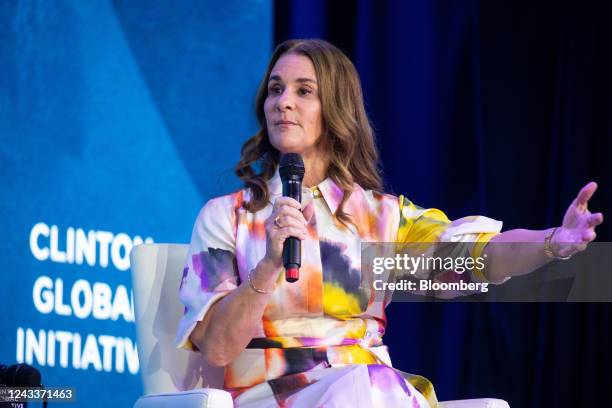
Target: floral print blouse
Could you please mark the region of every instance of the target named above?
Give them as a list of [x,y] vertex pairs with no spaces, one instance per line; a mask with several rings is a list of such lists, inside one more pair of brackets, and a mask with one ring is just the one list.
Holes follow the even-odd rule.
[[[362,285],[361,244],[367,242],[467,242],[474,257],[491,238],[500,232],[503,223],[483,216],[466,217],[451,222],[441,210],[420,208],[406,198],[364,190],[357,183],[343,209],[354,222],[347,226],[337,221],[335,214],[343,196],[342,191],[329,177],[314,188],[303,188],[303,212],[308,224],[309,236],[302,243],[302,262],[299,281],[288,284],[281,275],[251,342],[238,358],[225,368],[225,387],[239,400],[246,391],[262,383],[279,404],[323,377],[321,370],[365,364],[371,367],[391,367],[391,361],[383,339],[386,324],[385,311],[386,302],[377,301]],[[268,182],[271,199],[269,205],[253,214],[242,207],[249,198],[249,191],[245,189],[208,201],[197,216],[180,289],[180,298],[186,307],[177,332],[176,346],[194,348],[188,338],[198,321],[202,320],[212,305],[247,280],[247,275],[264,256],[266,249],[264,221],[271,215],[273,201],[281,195],[282,186],[278,172]],[[436,402],[432,385],[423,377],[402,373],[408,385],[417,393],[423,405],[435,406]],[[488,282],[482,272],[474,270],[462,278],[474,282]]]

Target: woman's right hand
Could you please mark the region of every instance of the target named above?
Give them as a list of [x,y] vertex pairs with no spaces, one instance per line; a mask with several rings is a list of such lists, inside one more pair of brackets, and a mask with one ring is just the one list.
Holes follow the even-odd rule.
[[281,196],[277,198],[274,204],[272,213],[268,219],[264,222],[266,233],[266,254],[264,258],[273,265],[278,268],[283,267],[283,262],[282,258],[284,241],[291,236],[304,240],[308,234],[307,229],[307,223],[301,211],[301,204],[293,198]]

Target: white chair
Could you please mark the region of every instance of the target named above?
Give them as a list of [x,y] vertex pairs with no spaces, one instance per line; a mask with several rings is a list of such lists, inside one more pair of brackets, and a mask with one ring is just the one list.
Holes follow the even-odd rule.
[[[173,344],[178,321],[184,308],[179,300],[178,293],[183,267],[187,254],[188,244],[142,244],[133,248],[130,254],[135,310],[140,368],[145,394],[135,402],[134,408],[157,408],[173,406],[185,408],[232,408],[233,404],[230,394],[222,389],[223,370],[206,365],[200,354],[182,349],[176,349]],[[510,408],[505,401],[487,398],[441,402],[439,408]]]
[[176,349],[173,345],[178,322],[183,310],[178,295],[183,265],[187,255],[188,245],[154,244],[143,244],[133,248],[130,257],[134,296],[140,370],[145,395],[136,401],[134,408],[180,407],[189,408],[213,407],[218,408],[232,408],[233,404],[230,394],[222,389],[223,370],[205,365],[203,358],[197,353],[182,349]]

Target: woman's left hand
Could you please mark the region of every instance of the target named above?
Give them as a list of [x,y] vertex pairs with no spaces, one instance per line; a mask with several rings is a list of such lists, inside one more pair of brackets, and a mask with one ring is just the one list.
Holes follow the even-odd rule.
[[551,245],[555,254],[562,257],[571,255],[586,249],[588,243],[594,240],[596,236],[595,227],[603,222],[603,213],[598,213],[592,214],[588,209],[588,203],[597,188],[596,182],[590,182],[583,187],[568,208],[565,214],[563,221],[562,226],[557,229],[551,241]]

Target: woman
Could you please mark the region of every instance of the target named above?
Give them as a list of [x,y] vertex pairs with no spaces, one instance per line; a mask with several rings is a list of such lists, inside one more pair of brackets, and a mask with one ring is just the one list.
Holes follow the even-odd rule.
[[[225,367],[225,387],[233,394],[237,406],[406,406],[435,407],[437,402],[431,383],[425,378],[394,370],[382,339],[386,323],[383,304],[374,301],[361,283],[360,242],[470,242],[472,256],[480,256],[485,249],[489,260],[486,271],[467,273],[465,279],[474,282],[502,282],[510,277],[532,271],[554,258],[563,258],[581,250],[595,238],[594,228],[604,220],[602,214],[590,214],[586,206],[597,185],[588,183],[568,209],[561,227],[542,231],[516,230],[500,233],[502,223],[485,217],[467,217],[451,222],[440,210],[419,208],[406,198],[383,194],[373,133],[365,112],[359,78],[354,66],[340,50],[322,40],[297,40],[284,42],[275,50],[256,99],[256,110],[261,130],[244,144],[236,172],[247,188],[229,195],[212,199],[202,209],[196,221],[180,293],[186,308],[177,335],[177,344],[199,350],[210,364]],[[304,160],[305,172],[302,204],[282,196],[277,167],[281,153],[299,153]],[[302,240],[302,266],[299,282],[288,283],[283,280],[282,251],[284,240],[291,235]],[[534,242],[508,255],[485,244],[492,242]],[[259,174],[252,167],[261,164]]]

